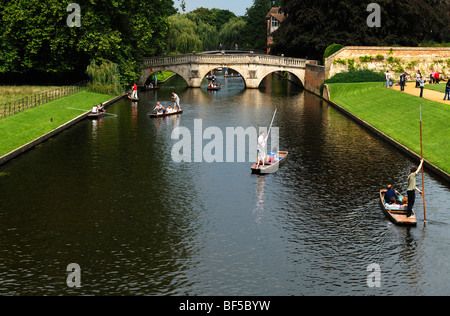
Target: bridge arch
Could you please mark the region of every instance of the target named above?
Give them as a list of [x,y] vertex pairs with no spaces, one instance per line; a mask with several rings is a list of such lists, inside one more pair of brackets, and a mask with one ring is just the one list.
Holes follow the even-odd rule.
[[261,55],[251,54],[222,54],[218,55],[198,54],[171,56],[148,58],[144,60],[140,82],[141,85],[152,73],[163,70],[171,71],[181,76],[187,83],[188,87],[200,87],[203,79],[211,69],[219,67],[228,67],[240,73],[244,81],[246,88],[258,88],[261,82],[268,74],[279,71],[286,71],[294,75],[301,83],[305,83],[305,71],[307,60],[305,59],[283,57],[281,56]]
[[269,75],[276,73],[284,77],[284,74],[287,73],[287,77],[286,79],[291,82],[300,86],[300,87],[304,87],[304,82],[301,78],[305,77],[304,71],[302,72],[295,72],[284,70],[278,70],[274,71],[269,71],[266,73],[262,75],[262,79],[259,82],[258,87],[264,79],[265,78]]
[[140,77],[139,84],[144,85],[150,76],[161,71],[167,71],[175,73],[175,74],[180,76],[186,83],[189,87],[189,79],[186,77],[181,73],[180,74],[180,70],[175,67],[158,67],[154,68],[148,68],[143,70]]

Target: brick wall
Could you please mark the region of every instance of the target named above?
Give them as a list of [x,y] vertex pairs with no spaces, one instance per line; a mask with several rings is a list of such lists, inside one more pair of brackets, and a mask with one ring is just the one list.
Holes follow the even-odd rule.
[[306,64],[305,75],[304,86],[306,90],[310,91],[318,95],[320,95],[320,87],[323,82],[324,82],[325,78],[325,68],[326,67],[309,63],[308,63]]

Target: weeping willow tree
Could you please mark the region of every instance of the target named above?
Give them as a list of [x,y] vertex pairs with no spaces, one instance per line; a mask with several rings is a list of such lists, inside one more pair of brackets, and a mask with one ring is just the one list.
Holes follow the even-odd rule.
[[223,44],[224,48],[233,49],[236,42],[240,46],[244,46],[244,43],[242,43],[242,35],[244,32],[247,24],[242,18],[234,17],[229,20],[228,22],[223,25],[219,36]]
[[189,19],[183,14],[176,14],[168,17],[169,26],[168,35],[166,40],[168,47],[168,51],[172,54],[181,54],[190,53],[193,51],[197,51],[197,52],[202,50],[202,42],[200,37],[197,31],[197,26],[195,22]]
[[88,66],[86,70],[87,75],[91,78],[91,82],[89,83],[87,87],[90,91],[104,94],[117,95],[122,93],[123,89],[120,83],[119,74],[120,74],[118,65],[110,61],[104,60],[99,66],[95,60],[92,60]]
[[198,35],[201,41],[201,51],[208,50],[218,49],[217,48],[219,41],[219,33],[216,27],[204,21],[201,15],[196,13],[191,12],[184,15],[196,24],[196,29],[195,31]]

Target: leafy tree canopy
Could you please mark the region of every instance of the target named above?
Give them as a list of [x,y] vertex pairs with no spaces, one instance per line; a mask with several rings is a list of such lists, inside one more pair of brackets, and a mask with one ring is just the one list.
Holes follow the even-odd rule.
[[13,0],[3,0],[0,9],[0,73],[26,73],[33,70],[49,73],[75,71],[84,72],[92,60],[109,60],[119,65],[121,79],[127,82],[134,80],[138,75],[140,62],[144,56],[150,56],[161,53],[164,47],[164,39],[167,29],[167,17],[176,12],[173,6],[173,0],[146,1],[132,0],[78,0],[81,10],[81,27],[68,27],[66,22],[70,12],[66,12],[69,1],[49,0],[44,1],[38,0],[17,1]]
[[272,51],[278,54],[284,53],[289,56],[314,58],[320,61],[326,47],[333,43],[339,43],[345,46],[356,46],[360,45],[389,46],[395,45],[408,46],[418,46],[421,42],[432,41],[440,43],[449,41],[448,25],[450,24],[450,2],[445,0],[434,0],[430,1],[416,0],[379,0],[375,2],[381,6],[381,27],[368,27],[367,18],[372,13],[367,11],[368,2],[362,2],[358,0],[283,0],[281,7],[287,17],[274,35],[275,44]]

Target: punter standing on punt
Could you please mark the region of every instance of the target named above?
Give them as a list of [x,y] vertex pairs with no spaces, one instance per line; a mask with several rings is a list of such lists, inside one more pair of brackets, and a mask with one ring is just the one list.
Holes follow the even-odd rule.
[[174,110],[176,106],[179,109],[176,111],[180,111],[181,110],[180,103],[180,99],[178,95],[174,92],[172,92],[172,99],[175,101],[174,106]]
[[420,164],[418,168],[414,167],[412,168],[410,173],[408,177],[408,186],[407,190],[408,202],[407,213],[407,217],[409,217],[412,215],[412,211],[415,201],[415,193],[416,189],[422,196],[422,192],[416,187],[416,176],[420,171],[421,170],[423,165],[424,159],[422,158]]
[[258,167],[261,161],[263,166],[265,163],[265,156],[266,158],[265,149],[266,145],[267,137],[263,137],[265,136],[265,132],[261,132],[259,137],[258,138],[258,142],[257,146],[258,152],[257,165]]

